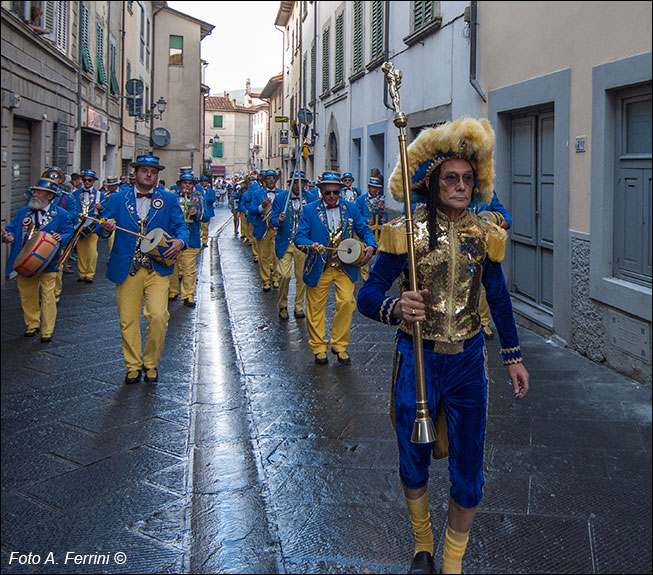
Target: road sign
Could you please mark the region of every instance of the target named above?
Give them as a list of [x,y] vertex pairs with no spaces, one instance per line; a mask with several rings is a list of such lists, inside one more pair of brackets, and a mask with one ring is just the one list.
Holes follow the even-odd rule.
[[142,96],[136,97],[130,96],[126,98],[127,102],[128,110],[128,116],[141,116],[143,113],[143,100]]
[[303,108],[298,111],[298,120],[300,124],[308,125],[308,124],[312,123],[313,119],[313,115],[311,111]]
[[279,143],[280,147],[287,147],[288,145],[288,130],[287,130],[281,129],[283,130],[279,130]]
[[275,116],[275,122],[287,122],[288,120],[288,116]]
[[144,84],[142,80],[133,78],[126,82],[126,90],[129,95],[137,96],[143,93],[144,89]]
[[160,147],[164,147],[170,143],[171,136],[168,130],[162,127],[156,127],[152,132],[152,141],[156,146]]

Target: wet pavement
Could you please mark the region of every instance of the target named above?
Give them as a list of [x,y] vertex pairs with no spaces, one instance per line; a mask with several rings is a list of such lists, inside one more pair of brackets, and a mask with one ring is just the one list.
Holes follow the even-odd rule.
[[[198,307],[194,310],[173,302],[159,384],[125,386],[114,287],[104,278],[105,252],[93,285],[75,283],[75,276],[66,275],[53,343],[23,337],[24,325],[14,281],[2,288],[2,572],[51,573],[123,572],[136,573],[405,573],[412,555],[412,536],[397,474],[397,453],[388,411],[394,329],[354,314],[350,366],[342,366],[329,354],[329,365],[317,366],[307,345],[306,320],[277,318],[276,291],[263,294],[250,250],[234,233],[226,208],[219,208],[211,226],[212,237],[198,264]],[[651,573],[651,391],[520,327],[521,342],[533,385],[527,400],[515,404],[495,339],[489,342],[490,401],[486,447],[486,489],[463,564],[466,573]],[[431,465],[430,495],[437,561],[442,553],[448,486],[446,461]],[[327,327],[336,305],[330,295]]]

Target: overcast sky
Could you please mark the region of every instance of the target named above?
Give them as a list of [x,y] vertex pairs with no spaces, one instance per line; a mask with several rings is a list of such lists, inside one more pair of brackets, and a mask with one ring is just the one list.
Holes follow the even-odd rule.
[[220,1],[206,2],[184,1],[168,1],[168,6],[173,9],[199,19],[215,26],[212,33],[203,40],[201,55],[209,64],[206,70],[205,82],[210,88],[210,95],[221,96],[224,91],[244,90],[246,79],[250,77],[252,88],[263,88],[271,77],[281,73],[282,61],[283,35],[274,25],[280,2],[272,1]]

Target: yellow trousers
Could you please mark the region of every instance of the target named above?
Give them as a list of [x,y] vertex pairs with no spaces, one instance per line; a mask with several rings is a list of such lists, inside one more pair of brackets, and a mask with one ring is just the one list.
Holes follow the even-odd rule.
[[275,233],[269,230],[263,239],[254,238],[258,254],[259,273],[264,287],[270,285],[272,281],[277,281],[276,261],[275,246]]
[[[125,364],[128,371],[156,368],[158,364],[163,351],[169,317],[167,296],[168,298],[169,277],[160,275],[155,272],[149,272],[144,268],[140,268],[134,276],[129,275],[123,283],[116,286],[116,299],[122,339],[122,348]],[[145,350],[141,353],[141,333],[140,328],[141,310],[147,322]]]
[[109,253],[110,253],[113,247],[113,245],[115,237],[115,229],[111,234],[108,239],[108,243]]
[[209,222],[201,222],[201,236],[202,244],[206,246],[208,242]]
[[194,303],[194,294],[196,286],[196,271],[197,267],[196,263],[197,257],[201,248],[188,248],[180,253],[174,267],[174,272],[169,276],[170,281],[168,297],[176,297],[180,292],[180,275],[181,277],[181,300],[188,299]]
[[96,269],[98,254],[97,248],[98,236],[94,233],[87,237],[79,239],[76,245],[77,249],[79,278],[83,279],[94,279]]
[[485,289],[486,288],[482,287],[479,302],[479,313],[481,321],[482,326],[488,326],[492,318],[491,317],[489,306],[487,302],[485,293]]
[[351,326],[351,320],[356,307],[354,292],[355,285],[344,271],[333,268],[326,268],[318,283],[315,287],[306,286],[306,318],[309,337],[309,347],[314,354],[326,351],[328,342],[325,337],[326,304],[331,283],[335,288],[336,309],[332,325],[330,347],[335,352],[342,352],[346,350],[350,342]]
[[295,290],[294,311],[297,313],[303,312],[304,302],[306,287],[303,281],[303,269],[305,260],[307,255],[296,247],[291,243],[283,257],[277,260],[277,269],[279,280],[279,291],[277,304],[279,309],[287,308],[288,300],[289,285],[292,274],[293,263],[294,261]]
[[55,296],[55,300],[58,304],[62,290],[63,285],[62,281],[63,275],[63,265],[56,274],[55,279],[55,286],[54,290]]
[[51,337],[55,326],[57,311],[55,294],[56,272],[49,272],[28,278],[21,275],[17,275],[17,285],[25,322],[27,329],[31,330],[41,327],[41,337]]
[[241,236],[243,232],[249,242],[251,246],[252,252],[255,260],[259,261],[259,252],[256,238],[254,238],[253,233],[253,225],[251,222],[247,222],[244,218],[241,221]]

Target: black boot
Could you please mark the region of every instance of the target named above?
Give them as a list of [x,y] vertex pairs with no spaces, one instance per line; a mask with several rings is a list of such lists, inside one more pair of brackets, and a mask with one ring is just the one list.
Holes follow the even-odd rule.
[[411,574],[433,574],[433,559],[432,554],[426,551],[422,551],[417,553],[416,553],[412,561],[411,566],[409,572]]

